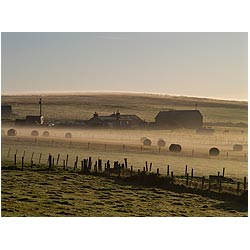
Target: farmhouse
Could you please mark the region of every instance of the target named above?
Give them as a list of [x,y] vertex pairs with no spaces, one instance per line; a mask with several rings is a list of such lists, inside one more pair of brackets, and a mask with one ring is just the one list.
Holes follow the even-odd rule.
[[12,106],[10,105],[1,105],[1,115],[5,117],[7,116],[11,116],[12,114]]
[[16,119],[15,121],[15,125],[18,126],[22,126],[22,125],[26,126],[39,125],[43,125],[45,120],[44,121],[44,116],[40,116],[40,115],[38,116],[26,116],[26,118],[24,119]]
[[169,110],[165,111],[160,111],[155,118],[156,126],[160,127],[169,128],[184,128],[195,129],[199,128],[203,126],[203,117],[199,110]]
[[145,122],[136,115],[121,115],[119,111],[108,116],[99,116],[96,112],[94,113],[92,118],[87,121],[88,126],[93,127],[124,127],[136,127],[145,124]]

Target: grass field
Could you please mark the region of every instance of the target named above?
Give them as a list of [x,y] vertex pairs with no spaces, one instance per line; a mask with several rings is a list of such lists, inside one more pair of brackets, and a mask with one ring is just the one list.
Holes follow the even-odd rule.
[[223,201],[194,194],[184,193],[177,193],[157,188],[150,188],[127,185],[121,185],[114,182],[114,180],[100,177],[81,175],[75,173],[55,172],[10,171],[2,170],[2,216],[104,216],[231,216],[247,216],[247,206],[231,201]]
[[[248,175],[248,132],[246,127],[247,121],[247,102],[222,101],[192,98],[155,95],[115,94],[88,94],[84,95],[68,96],[48,95],[43,97],[44,106],[43,111],[46,119],[89,119],[96,110],[101,114],[110,114],[118,109],[122,113],[136,114],[148,121],[153,121],[156,114],[160,111],[168,108],[183,109],[192,109],[197,102],[206,122],[222,122],[241,126],[214,126],[215,132],[212,136],[198,135],[192,130],[155,130],[149,129],[119,130],[105,129],[101,130],[87,129],[59,129],[37,128],[40,134],[45,130],[49,130],[50,136],[46,138],[39,136],[35,138],[30,136],[31,128],[24,129],[17,128],[17,137],[1,136],[1,156],[2,166],[12,165],[15,153],[19,165],[25,150],[25,163],[30,164],[31,157],[37,165],[41,154],[41,163],[46,165],[49,153],[56,159],[60,153],[59,167],[69,154],[68,167],[72,170],[76,155],[80,160],[91,156],[94,162],[100,157],[105,163],[109,159],[112,165],[114,161],[123,162],[127,157],[129,166],[133,165],[135,171],[142,170],[145,165],[145,161],[153,163],[153,173],[158,167],[161,175],[166,175],[166,166],[170,164],[170,169],[176,175],[183,175],[187,164],[189,174],[192,168],[195,176],[204,176],[215,175],[225,167],[225,177],[232,178],[242,183],[244,177]],[[65,173],[57,172],[53,173],[25,171],[14,171],[2,170],[2,216],[247,216],[247,207],[242,208],[238,203],[224,201],[187,193],[180,194],[156,188],[134,187],[130,185],[119,185],[111,180],[93,176],[82,176],[75,173]],[[19,114],[13,118],[22,118],[29,114],[34,115],[39,113],[38,96],[2,96],[2,102],[13,105],[13,112]],[[178,143],[182,145],[182,152],[178,154],[169,152],[168,148],[171,143]],[[215,146],[220,149],[220,155],[215,158],[208,155],[208,149]],[[152,146],[143,148],[139,138],[145,136],[152,140]],[[167,146],[159,149],[157,142],[159,138],[165,138]],[[233,151],[233,144],[243,144],[243,151]],[[64,134],[68,131],[72,132],[73,139],[65,139]],[[9,123],[2,122],[2,129],[6,133],[9,127]],[[229,129],[229,133],[223,133],[224,129]]]

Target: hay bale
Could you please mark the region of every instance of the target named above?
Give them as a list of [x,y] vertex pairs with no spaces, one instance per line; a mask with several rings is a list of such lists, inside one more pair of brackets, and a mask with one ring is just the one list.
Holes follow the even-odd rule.
[[166,143],[167,142],[163,139],[161,137],[158,141],[158,146],[161,147],[165,147]]
[[142,137],[141,139],[141,143],[142,142],[144,146],[151,146],[152,142],[151,140],[146,137]]
[[5,135],[5,132],[2,128],[1,133],[1,135]]
[[242,151],[243,150],[243,146],[240,144],[234,144],[233,147],[233,151]]
[[68,132],[65,134],[65,138],[72,138],[72,134],[69,132]]
[[174,152],[181,152],[181,145],[177,144],[171,144],[169,148],[169,151]]
[[220,152],[220,150],[218,148],[214,147],[212,148],[210,148],[209,153],[210,156],[218,156]]
[[49,137],[49,132],[48,131],[44,131],[43,134],[44,137]]
[[31,136],[39,136],[39,134],[37,130],[33,130],[32,132],[31,130]]
[[17,131],[14,129],[10,129],[7,131],[7,135],[10,136],[16,136],[17,135]]

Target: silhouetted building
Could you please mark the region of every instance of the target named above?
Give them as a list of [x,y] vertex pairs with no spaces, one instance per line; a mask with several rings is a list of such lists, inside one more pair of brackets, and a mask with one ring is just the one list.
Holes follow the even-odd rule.
[[12,106],[10,105],[1,105],[1,115],[5,117],[7,116],[11,116],[12,114]]
[[145,122],[136,115],[121,115],[119,111],[108,116],[100,116],[95,112],[92,118],[88,120],[87,124],[91,127],[136,127],[144,124]]
[[43,125],[44,123],[44,116],[40,116],[40,115],[38,116],[26,116],[26,119],[16,119],[15,121],[15,125],[18,126],[22,126],[22,125],[26,126],[39,125]]
[[166,111],[160,111],[155,118],[156,125],[160,127],[169,128],[184,128],[195,129],[199,128],[203,126],[203,117],[199,110],[170,110]]

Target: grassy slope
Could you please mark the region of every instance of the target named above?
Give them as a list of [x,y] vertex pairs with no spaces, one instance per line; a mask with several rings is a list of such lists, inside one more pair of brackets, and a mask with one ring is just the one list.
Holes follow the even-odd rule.
[[225,202],[193,194],[184,193],[180,194],[156,188],[148,188],[116,184],[112,179],[90,176],[81,175],[74,173],[56,173],[24,171],[8,171],[2,170],[2,216],[247,216],[247,208],[233,202]]
[[[243,102],[216,100],[200,98],[184,97],[179,97],[145,94],[107,94],[95,94],[63,95],[47,95],[43,96],[43,104],[44,102],[43,112],[47,118],[89,119],[93,114],[96,111],[101,114],[110,114],[118,109],[121,113],[136,114],[147,121],[154,121],[154,118],[159,111],[169,109],[167,108],[182,109],[193,109],[197,102],[198,107],[204,116],[204,121],[209,122],[230,122],[237,123],[242,122],[247,123],[247,102]],[[2,96],[2,103],[13,104],[13,111],[19,115],[19,117],[24,117],[29,114],[39,114],[38,99],[41,96],[32,95],[27,96]]]

